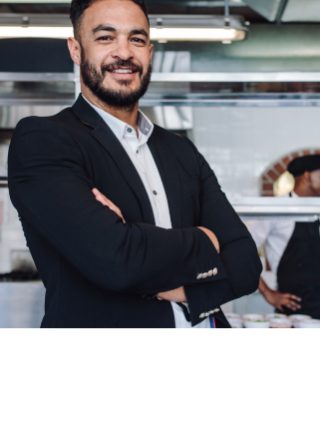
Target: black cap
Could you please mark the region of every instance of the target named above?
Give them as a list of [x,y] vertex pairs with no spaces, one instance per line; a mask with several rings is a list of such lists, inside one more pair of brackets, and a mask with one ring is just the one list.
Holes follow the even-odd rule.
[[299,157],[296,158],[289,163],[287,169],[294,177],[296,177],[303,174],[304,172],[309,171],[313,171],[319,169],[320,169],[320,154],[315,154],[313,155],[307,155]]

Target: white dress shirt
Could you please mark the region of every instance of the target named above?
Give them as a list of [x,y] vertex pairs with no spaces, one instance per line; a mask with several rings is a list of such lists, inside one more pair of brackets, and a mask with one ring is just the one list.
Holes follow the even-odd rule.
[[[120,142],[136,169],[142,181],[150,201],[155,219],[156,226],[162,227],[167,229],[172,228],[171,220],[167,197],[165,191],[159,172],[151,152],[147,143],[153,131],[154,125],[140,110],[138,118],[138,132],[131,126],[94,105],[90,102],[82,95],[83,97],[102,118]],[[174,316],[176,328],[191,328],[191,323],[186,320],[182,308],[177,304],[172,302],[171,304]],[[193,327],[200,328],[209,328],[210,324],[209,317]]]

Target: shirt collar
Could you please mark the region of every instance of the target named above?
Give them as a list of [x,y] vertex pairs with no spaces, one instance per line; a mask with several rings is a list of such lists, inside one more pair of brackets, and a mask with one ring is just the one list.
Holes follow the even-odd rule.
[[[115,135],[120,141],[124,139],[127,134],[135,131],[131,126],[107,112],[98,107],[93,104],[87,99],[82,95],[83,99],[96,111],[110,128]],[[154,127],[153,123],[149,119],[140,109],[138,115],[138,126],[139,140],[144,143],[146,143],[150,137],[153,131]]]

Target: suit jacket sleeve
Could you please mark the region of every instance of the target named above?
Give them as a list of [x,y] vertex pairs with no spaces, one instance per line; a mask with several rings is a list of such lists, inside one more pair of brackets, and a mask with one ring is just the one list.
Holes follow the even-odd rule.
[[221,190],[215,175],[204,158],[192,144],[200,178],[200,224],[212,230],[217,235],[221,249],[220,256],[226,276],[210,283],[202,283],[196,286],[189,286],[185,288],[189,306],[192,323],[197,323],[202,318],[204,313],[208,314],[227,302],[253,292],[257,289],[261,270],[261,264],[254,241],[247,229],[228,201],[225,195]]
[[64,259],[75,267],[93,284],[108,290],[144,293],[153,293],[175,288],[183,283],[187,285],[196,283],[198,273],[220,265],[220,259],[206,235],[196,228],[178,229],[167,230],[146,224],[123,224],[115,214],[95,200],[91,192],[93,185],[85,168],[84,156],[79,145],[66,130],[49,119],[32,117],[24,120],[18,124],[9,149],[8,166],[9,188],[11,200],[17,209],[21,218],[56,249]]

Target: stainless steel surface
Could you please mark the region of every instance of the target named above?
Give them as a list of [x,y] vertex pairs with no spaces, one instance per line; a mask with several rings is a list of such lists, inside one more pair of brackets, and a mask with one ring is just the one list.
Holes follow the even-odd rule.
[[74,73],[28,73],[0,72],[0,82],[71,82],[75,81],[76,77]]
[[282,22],[320,22],[320,4],[319,0],[289,0],[282,17]]
[[271,217],[280,219],[289,217],[296,220],[317,220],[320,216],[320,199],[312,197],[288,198],[290,197],[247,197],[245,198],[234,199],[230,200],[236,211],[243,217],[256,217],[260,218]]
[[60,101],[56,104],[48,99],[47,100],[48,104],[46,105],[44,101],[39,102],[38,106],[34,98],[29,100],[27,99],[23,102],[20,98],[10,99],[11,104],[5,104],[6,99],[1,99],[0,104],[0,129],[14,129],[17,124],[21,119],[31,115],[40,116],[48,116],[53,115],[59,112],[62,108],[70,105],[74,102],[72,98],[69,103],[63,103]]
[[152,73],[152,82],[320,82],[320,72],[296,72],[291,72],[214,72],[211,73],[207,72],[161,73]]
[[271,21],[275,20],[278,14],[279,6],[280,8],[284,0],[245,0],[245,3],[251,7],[254,10]]
[[[266,20],[270,22],[320,22],[319,0],[233,0],[230,1],[231,13],[235,10],[237,14],[242,14],[244,18],[253,22],[262,22]],[[224,2],[221,0],[148,0],[147,3],[150,15],[177,14],[219,14],[223,15],[224,7]],[[3,14],[18,14],[31,17],[35,15],[46,14],[51,14],[54,19],[63,19],[67,22],[66,17],[68,13],[69,5],[67,1],[61,0],[42,0],[41,2],[28,0],[16,0],[6,2],[0,5],[0,12]],[[39,16],[34,18],[36,21],[42,18]]]

